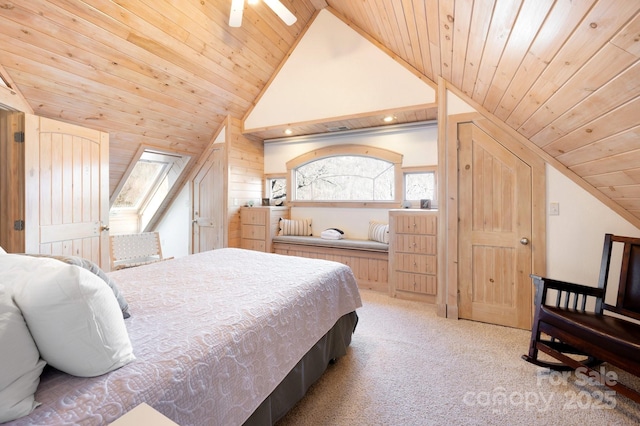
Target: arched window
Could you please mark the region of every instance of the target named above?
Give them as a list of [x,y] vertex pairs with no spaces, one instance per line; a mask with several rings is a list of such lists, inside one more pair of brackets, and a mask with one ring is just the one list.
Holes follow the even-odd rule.
[[402,155],[384,149],[362,145],[335,145],[304,154],[288,162],[287,167],[289,179],[287,192],[290,204],[307,205],[317,203],[321,204],[334,203],[341,205],[352,204],[373,206],[377,204],[388,208],[389,204],[401,202],[402,174],[401,166]]

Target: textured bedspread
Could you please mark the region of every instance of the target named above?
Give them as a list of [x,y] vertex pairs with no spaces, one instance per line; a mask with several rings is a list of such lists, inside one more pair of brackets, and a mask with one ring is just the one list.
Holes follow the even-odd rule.
[[221,249],[163,262],[110,273],[130,305],[131,318],[125,320],[137,359],[129,365],[103,376],[89,379],[72,377],[53,370],[45,370],[35,399],[43,404],[30,415],[9,424],[59,425],[64,424],[98,425],[111,422],[144,401],[180,425],[241,425],[316,341],[324,335],[340,317],[362,306],[352,270],[339,263],[235,249]]

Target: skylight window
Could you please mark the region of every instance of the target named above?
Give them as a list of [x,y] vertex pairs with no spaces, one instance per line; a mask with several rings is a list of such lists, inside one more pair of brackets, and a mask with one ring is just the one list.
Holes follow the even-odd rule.
[[120,209],[126,208],[139,209],[142,204],[151,192],[152,188],[158,182],[161,175],[167,169],[168,163],[155,161],[147,161],[142,159],[137,162],[114,203],[113,208]]
[[165,153],[147,149],[141,155],[133,167],[112,205],[110,215],[116,215],[129,224],[127,230],[135,229],[139,232],[146,230],[147,225],[151,222],[154,216],[185,168],[191,157],[184,155]]

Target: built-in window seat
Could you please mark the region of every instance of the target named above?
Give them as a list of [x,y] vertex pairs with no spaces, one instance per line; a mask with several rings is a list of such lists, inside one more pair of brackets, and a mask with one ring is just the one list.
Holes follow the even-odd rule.
[[349,239],[331,240],[313,236],[274,236],[273,241],[273,248],[275,253],[295,256],[324,259],[339,262],[349,266],[354,273],[360,288],[388,292],[388,244],[369,240]]

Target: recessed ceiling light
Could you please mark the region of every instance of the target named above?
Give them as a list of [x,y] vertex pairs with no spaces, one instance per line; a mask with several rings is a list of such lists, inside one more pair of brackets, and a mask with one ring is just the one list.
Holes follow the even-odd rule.
[[388,123],[393,121],[397,118],[393,116],[385,116],[383,119],[383,121]]
[[292,129],[288,128],[284,130],[284,133],[287,135],[291,135],[293,133]]

